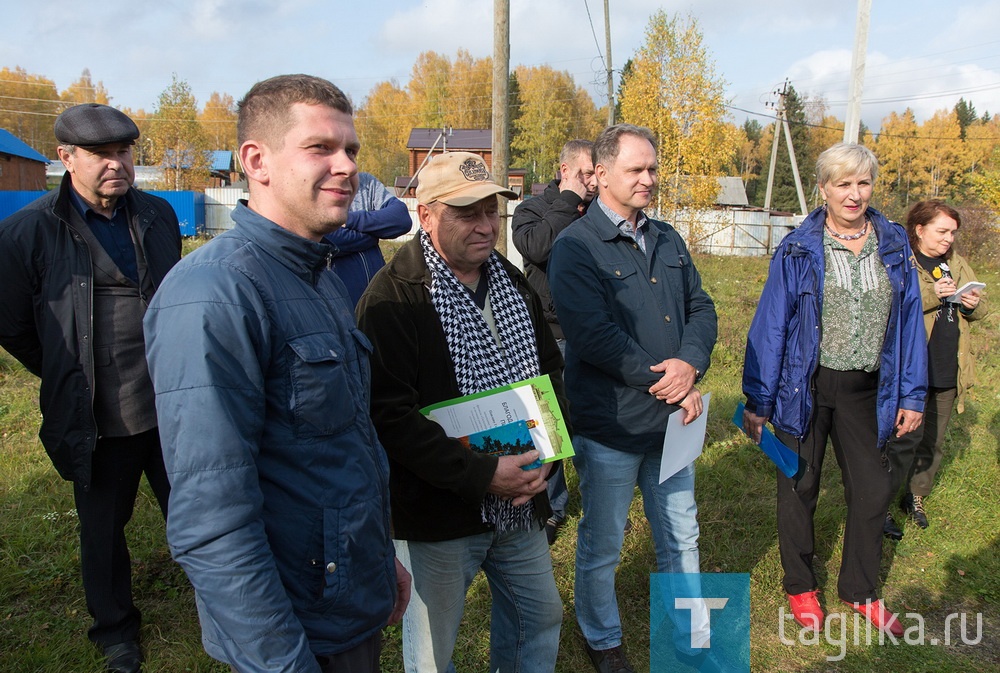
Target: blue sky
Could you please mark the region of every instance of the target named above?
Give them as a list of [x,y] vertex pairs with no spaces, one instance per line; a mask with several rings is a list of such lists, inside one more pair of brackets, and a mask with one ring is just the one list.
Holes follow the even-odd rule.
[[[214,90],[240,97],[255,81],[280,73],[304,72],[330,78],[360,103],[377,82],[392,79],[405,86],[417,54],[428,49],[453,57],[460,47],[481,58],[492,52],[493,4],[491,0],[410,0],[346,2],[342,0],[160,0],[156,2],[55,0],[28,2],[2,0],[7,29],[0,43],[0,66],[17,66],[52,79],[64,89],[86,68],[110,90],[112,104],[150,111],[174,72],[189,83],[201,105]],[[641,45],[649,15],[659,9],[696,18],[719,76],[726,80],[734,121],[740,123],[749,116],[766,123],[782,81],[788,77],[801,94],[827,99],[831,113],[844,119],[857,9],[856,1],[803,2],[799,0],[660,2],[649,0],[611,0],[612,64],[617,70]],[[955,104],[962,95],[981,112],[1000,113],[1000,3],[995,0],[874,0],[862,113],[865,123],[876,130],[887,113],[913,107],[919,121]],[[570,72],[601,106],[605,101],[603,0],[511,0],[511,65],[547,65]]]

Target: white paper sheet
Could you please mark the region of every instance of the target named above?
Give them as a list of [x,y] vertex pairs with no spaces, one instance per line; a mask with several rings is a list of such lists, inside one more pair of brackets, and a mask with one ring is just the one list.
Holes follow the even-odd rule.
[[702,414],[687,426],[683,425],[683,419],[686,413],[682,408],[669,416],[664,439],[659,478],[659,483],[662,483],[692,462],[702,453],[705,437],[710,403],[711,393],[704,393],[702,397],[703,409]]

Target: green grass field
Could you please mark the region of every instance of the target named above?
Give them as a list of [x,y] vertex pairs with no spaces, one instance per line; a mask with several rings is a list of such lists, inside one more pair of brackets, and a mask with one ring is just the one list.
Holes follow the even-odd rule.
[[[703,389],[713,393],[705,451],[697,466],[697,498],[700,508],[702,569],[707,572],[749,572],[751,577],[751,667],[753,671],[924,672],[955,673],[1000,671],[1000,466],[1000,329],[1000,310],[973,329],[980,381],[964,414],[955,416],[950,427],[946,462],[927,504],[931,525],[925,532],[908,523],[901,543],[885,543],[883,561],[884,597],[891,608],[924,616],[927,636],[943,641],[946,615],[961,612],[970,614],[968,640],[976,636],[975,613],[983,614],[982,639],[977,645],[960,644],[958,621],[951,622],[951,645],[904,645],[854,644],[853,619],[846,619],[847,648],[825,644],[783,644],[778,637],[778,609],[784,605],[775,528],[773,468],[767,459],[728,422],[738,401],[745,334],[767,271],[766,259],[703,257],[695,258],[720,314],[720,336]],[[89,622],[79,578],[77,527],[71,486],[57,477],[37,440],[37,381],[4,352],[0,350],[0,672],[94,672],[102,670],[100,657],[84,636]],[[151,494],[144,484],[130,530],[136,600],[145,615],[142,636],[149,673],[230,670],[203,653],[192,590],[165,547],[164,526]],[[627,536],[617,582],[629,656],[640,671],[648,669],[649,574],[655,567],[649,530],[637,498],[631,516],[635,526]],[[845,511],[839,471],[832,456],[827,460],[816,523],[818,573],[827,610],[842,611],[835,594]],[[571,673],[592,670],[580,644],[573,611],[575,529],[580,515],[578,495],[573,495],[568,522],[552,550],[556,577],[565,607],[558,672]],[[489,590],[481,575],[470,590],[455,658],[458,671],[485,671],[488,664]],[[382,669],[389,673],[402,671],[399,627],[387,630]],[[999,287],[1000,273],[977,269],[990,289]],[[576,491],[576,474],[568,468],[571,491]]]

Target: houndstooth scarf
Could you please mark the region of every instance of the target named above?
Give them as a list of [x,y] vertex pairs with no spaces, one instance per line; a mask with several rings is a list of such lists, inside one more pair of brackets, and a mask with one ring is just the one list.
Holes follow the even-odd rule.
[[[488,283],[489,299],[500,341],[498,345],[483,315],[464,286],[434,248],[426,232],[420,231],[420,239],[425,262],[431,274],[430,293],[433,305],[439,317],[453,362],[459,390],[465,396],[537,376],[540,372],[537,355],[534,328],[523,299],[514,287],[495,252],[491,254],[485,265],[487,276],[479,281]],[[494,526],[498,532],[531,531],[534,510],[532,501],[518,507],[488,492],[481,506],[483,522]]]

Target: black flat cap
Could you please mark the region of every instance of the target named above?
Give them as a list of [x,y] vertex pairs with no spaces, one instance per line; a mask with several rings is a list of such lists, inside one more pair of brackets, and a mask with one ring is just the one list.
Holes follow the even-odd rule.
[[54,134],[60,143],[86,147],[125,142],[131,143],[140,136],[140,131],[134,122],[122,112],[109,106],[93,103],[77,105],[69,108],[60,114],[54,125]]

